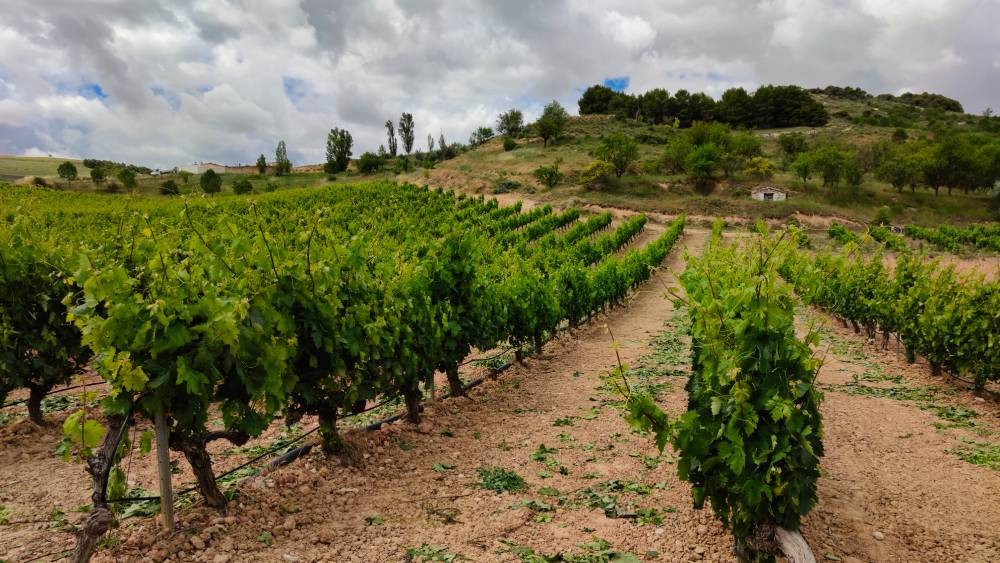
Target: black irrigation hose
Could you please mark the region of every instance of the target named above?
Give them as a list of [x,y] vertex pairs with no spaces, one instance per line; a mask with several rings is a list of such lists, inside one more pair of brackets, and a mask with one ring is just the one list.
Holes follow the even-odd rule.
[[[282,449],[286,449],[302,440],[319,429],[318,425],[297,437],[292,441],[263,453],[247,461],[242,464],[215,477],[216,482],[241,470]],[[140,502],[160,500],[160,496],[133,497],[106,500],[107,504]],[[374,431],[385,425],[400,419],[405,416],[404,412],[380,420],[365,427],[365,431]],[[343,420],[369,412],[383,406],[397,399],[386,399],[370,408],[344,416],[339,420]],[[463,385],[463,391],[467,391],[483,383],[487,378],[479,378]],[[175,496],[182,496],[198,489],[197,484],[179,492]],[[513,365],[509,362],[493,371],[493,375],[499,374]]]
[[[63,393],[69,391],[81,388],[106,384],[107,382],[103,380],[95,382],[83,384],[50,391],[46,396],[47,397]],[[3,409],[21,404],[27,403],[29,399],[25,398],[20,400],[14,401],[0,405],[0,409]]]

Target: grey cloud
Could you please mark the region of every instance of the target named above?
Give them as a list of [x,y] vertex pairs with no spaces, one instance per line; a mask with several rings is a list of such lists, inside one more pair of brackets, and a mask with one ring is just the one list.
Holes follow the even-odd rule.
[[[446,2],[439,0],[364,2],[302,0],[297,4],[234,0],[211,3],[142,1],[9,0],[0,28],[0,116],[5,124],[0,150],[11,153],[37,149],[134,160],[161,167],[197,160],[251,161],[257,153],[272,154],[277,139],[285,138],[294,160],[320,161],[326,133],[331,127],[350,127],[357,152],[374,149],[385,138],[381,123],[408,110],[417,117],[419,137],[442,130],[448,139],[465,139],[476,125],[491,124],[496,113],[518,103],[532,116],[553,97],[575,112],[579,89],[610,76],[630,76],[634,91],[659,86],[719,93],[727,87],[779,83],[856,85],[878,94],[906,88],[935,91],[960,99],[971,112],[1000,106],[1000,40],[992,27],[1000,20],[1000,3],[994,0],[955,0],[946,4],[922,0],[902,4],[871,0],[697,0],[601,1],[533,0]],[[71,85],[99,83],[109,97],[101,102],[78,100]],[[294,103],[285,96],[281,76],[300,78],[306,95]],[[152,91],[153,86],[182,95],[176,111]]]

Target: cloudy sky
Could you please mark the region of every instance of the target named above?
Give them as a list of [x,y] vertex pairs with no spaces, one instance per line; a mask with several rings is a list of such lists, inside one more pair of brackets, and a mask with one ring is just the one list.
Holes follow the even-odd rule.
[[474,127],[492,123],[498,111],[516,106],[533,118],[547,101],[557,99],[575,114],[578,95],[588,85],[609,80],[637,93],[655,87],[703,91],[716,96],[728,87],[776,83],[857,85],[873,93],[929,90],[959,99],[970,113],[1000,107],[1000,0],[582,0],[496,0],[491,2],[427,0],[228,0],[4,0],[0,16],[0,154],[48,154],[115,159],[162,167],[199,161],[252,162],[263,151],[271,160],[277,140],[285,139],[294,163],[321,162],[327,130],[343,127],[354,133],[356,155],[384,141],[384,121],[406,110],[414,114],[419,146],[429,133],[463,141]]

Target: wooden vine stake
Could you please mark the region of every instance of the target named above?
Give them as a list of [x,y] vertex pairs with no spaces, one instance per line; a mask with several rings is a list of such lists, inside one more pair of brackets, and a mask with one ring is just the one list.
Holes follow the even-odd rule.
[[156,440],[157,444],[157,463],[159,479],[160,501],[163,525],[166,530],[174,531],[174,523],[173,502],[169,456],[169,431],[167,427],[165,413],[161,410],[156,413],[154,419]]

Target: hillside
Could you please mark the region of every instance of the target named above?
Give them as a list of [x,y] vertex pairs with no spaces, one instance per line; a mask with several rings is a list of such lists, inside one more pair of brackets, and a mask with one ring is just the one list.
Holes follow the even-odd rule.
[[[878,207],[889,207],[894,223],[985,222],[994,218],[990,194],[982,191],[938,196],[926,189],[897,191],[868,172],[857,189],[842,184],[833,189],[824,189],[817,177],[803,183],[783,162],[777,138],[788,132],[800,132],[811,145],[832,144],[856,151],[888,142],[899,127],[873,124],[880,119],[888,123],[899,123],[910,139],[931,139],[939,129],[971,133],[977,131],[977,116],[922,110],[902,103],[877,99],[849,100],[814,94],[832,116],[827,126],[751,130],[760,141],[762,156],[777,165],[771,179],[757,178],[739,173],[719,179],[712,192],[706,195],[697,192],[686,174],[658,171],[655,166],[672,140],[685,130],[666,125],[650,125],[603,115],[570,116],[563,140],[545,147],[538,137],[520,138],[516,150],[505,151],[498,137],[452,159],[438,163],[426,173],[419,171],[404,176],[407,180],[474,193],[523,193],[538,200],[552,202],[581,202],[668,213],[784,218],[797,213],[840,217],[859,222],[870,222]],[[594,158],[602,136],[619,132],[639,142],[639,160],[626,175],[594,190],[580,184],[579,174]],[[532,174],[536,168],[557,163],[566,180],[552,189],[543,187]],[[788,201],[780,202],[750,200],[751,189],[762,185],[782,187],[788,192]]]
[[[26,177],[37,176],[48,178],[57,178],[57,167],[68,159],[54,157],[35,157],[0,155],[0,181],[16,182]],[[76,166],[81,177],[89,176],[90,169],[83,166],[82,160],[69,159]]]

